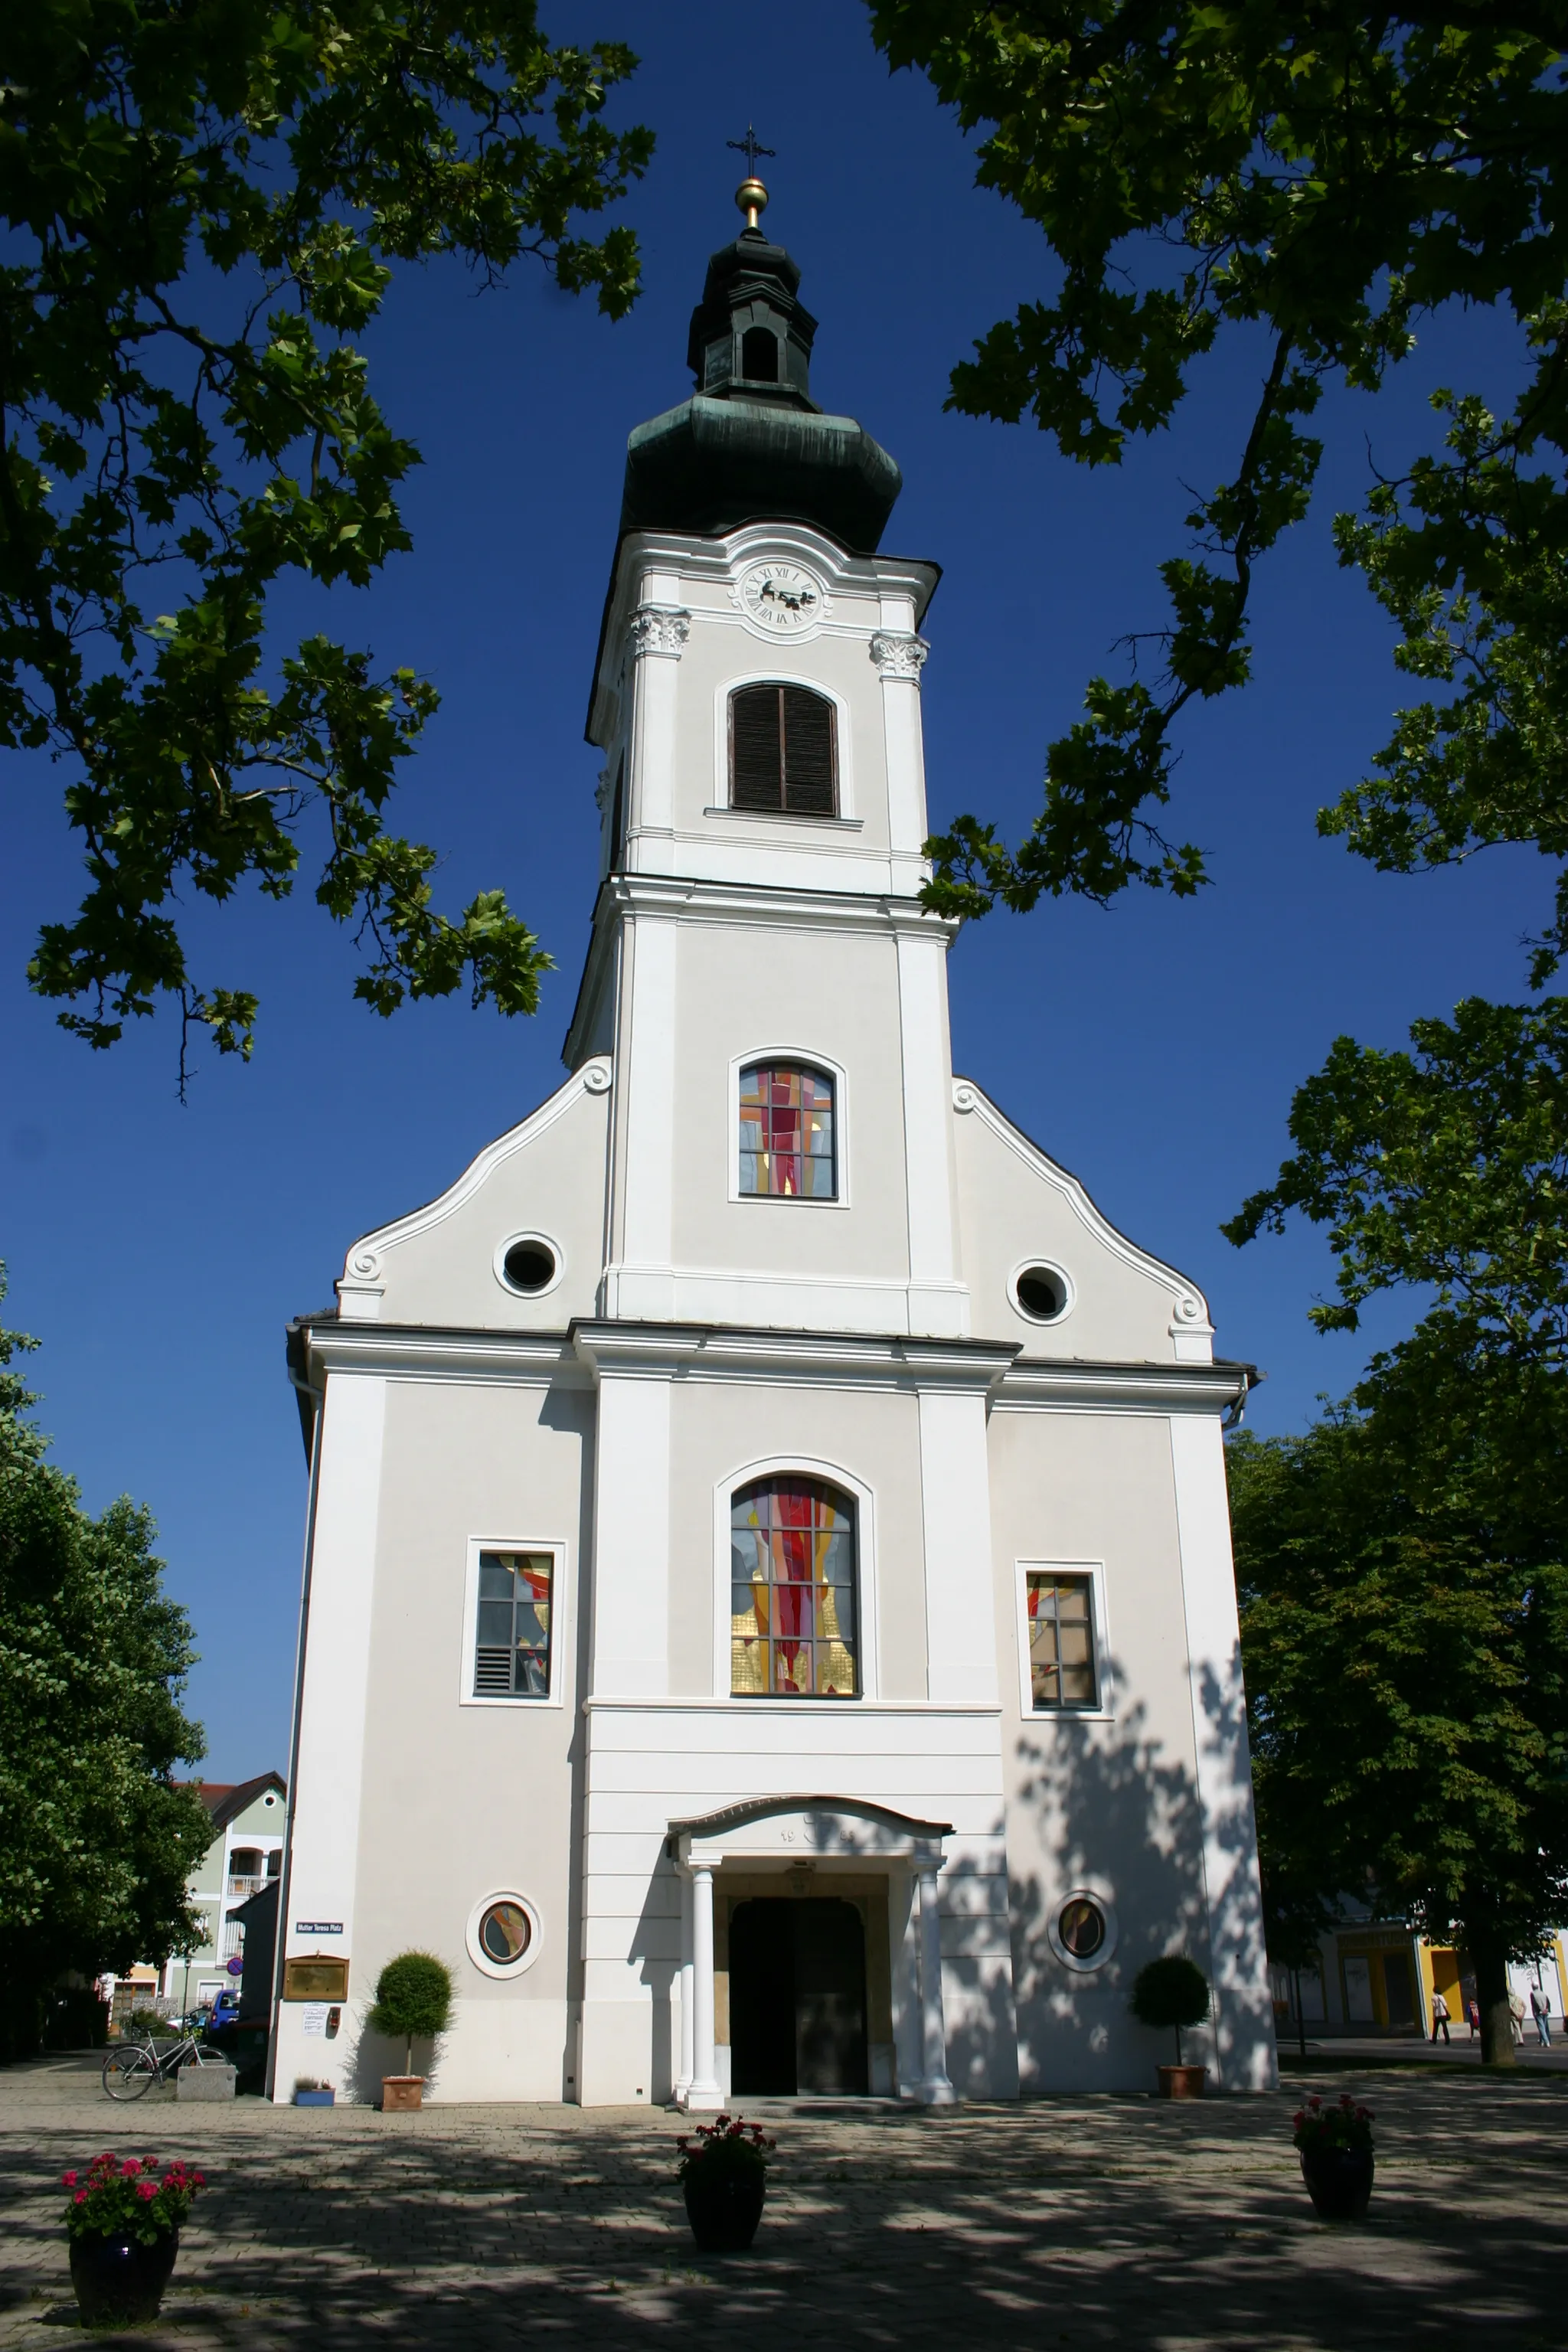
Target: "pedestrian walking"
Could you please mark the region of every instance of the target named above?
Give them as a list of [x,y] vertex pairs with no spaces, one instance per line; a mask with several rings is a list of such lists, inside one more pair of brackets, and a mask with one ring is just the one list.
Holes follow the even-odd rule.
[[1473,1997],[1468,2000],[1466,2008],[1470,2037],[1472,2041],[1479,2037],[1480,2027],[1480,2013],[1478,2000]]
[[1530,2008],[1534,2017],[1540,2045],[1548,2049],[1552,2046],[1550,2030],[1550,2006],[1540,1987],[1532,1987],[1530,1999]]
[[1517,2044],[1523,2044],[1523,2022],[1526,2012],[1524,2003],[1516,1990],[1510,1989],[1508,2000],[1512,2040]]
[[1450,2012],[1444,1994],[1439,1990],[1434,1990],[1431,2007],[1432,2021],[1431,2042],[1436,2044],[1440,2028],[1446,2046],[1450,2042],[1449,2027]]

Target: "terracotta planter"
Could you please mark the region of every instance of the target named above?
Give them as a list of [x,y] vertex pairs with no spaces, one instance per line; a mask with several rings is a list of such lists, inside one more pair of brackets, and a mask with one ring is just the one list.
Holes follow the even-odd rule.
[[718,2167],[701,2160],[682,2182],[689,2219],[698,2246],[701,2251],[721,2252],[744,2250],[752,2243],[765,2200],[765,2173],[762,2164]]
[[1370,2148],[1300,2150],[1301,2171],[1315,2207],[1321,2217],[1330,2220],[1360,2220],[1366,2215],[1374,2176],[1374,2157]]
[[1158,2066],[1159,2095],[1173,2099],[1196,2099],[1205,2096],[1206,2067],[1201,2064],[1170,2064]]
[[383,2112],[416,2111],[421,2108],[424,2078],[412,2075],[383,2077]]
[[86,2236],[70,2240],[71,2277],[84,2326],[141,2325],[156,2319],[178,2250],[178,2231],[163,2231],[151,2246],[127,2236]]

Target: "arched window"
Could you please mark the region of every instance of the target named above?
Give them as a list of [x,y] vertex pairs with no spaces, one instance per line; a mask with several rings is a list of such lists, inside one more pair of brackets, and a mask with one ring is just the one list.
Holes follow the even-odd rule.
[[753,326],[744,331],[742,341],[742,374],[744,379],[756,382],[775,383],[779,380],[779,349],[777,336],[766,327]]
[[832,817],[837,814],[836,713],[831,701],[805,688],[769,683],[739,688],[730,698],[731,804],[734,809]]
[[758,1482],[737,1492],[731,1505],[731,1696],[858,1696],[855,1507],[849,1497],[821,1482],[781,1475]]
[[739,1189],[742,1195],[825,1200],[837,1198],[834,1081],[818,1068],[780,1063],[754,1065],[741,1071],[739,1103]]

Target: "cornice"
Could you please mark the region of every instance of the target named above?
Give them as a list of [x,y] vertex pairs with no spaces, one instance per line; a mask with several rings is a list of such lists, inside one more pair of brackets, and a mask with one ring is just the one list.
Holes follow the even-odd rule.
[[592,1388],[593,1377],[572,1349],[568,1334],[450,1329],[364,1322],[335,1322],[303,1326],[307,1380],[317,1389],[322,1375],[342,1372],[423,1381],[474,1382]]
[[938,1388],[984,1393],[1002,1377],[1018,1351],[1014,1342],[849,1335],[771,1328],[580,1320],[573,1324],[571,1338],[581,1360],[599,1375],[724,1381],[801,1382],[915,1391]]
[[1089,1409],[1145,1410],[1163,1414],[1174,1412],[1221,1412],[1243,1404],[1254,1377],[1250,1367],[1235,1364],[1097,1363],[1075,1359],[1053,1363],[1031,1359],[1012,1363],[993,1394],[992,1410]]

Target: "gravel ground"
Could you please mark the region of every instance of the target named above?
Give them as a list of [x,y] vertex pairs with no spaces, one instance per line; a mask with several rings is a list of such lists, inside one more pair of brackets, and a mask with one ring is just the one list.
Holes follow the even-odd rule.
[[396,2117],[361,2108],[276,2109],[256,2100],[179,2108],[162,2092],[124,2108],[100,2095],[96,2061],[65,2056],[0,2073],[0,2352],[42,2352],[76,2326],[58,2175],[104,2148],[195,2160],[210,2181],[184,2237],[162,2320],[133,2340],[187,2352],[268,2347],[505,2347],[744,2343],[748,2352],[800,2345],[1000,2347],[1116,2345],[1164,2352],[1247,2347],[1247,2352],[1467,2352],[1568,2346],[1568,2077],[1535,2070],[1513,2081],[1428,2067],[1309,2079],[1320,2093],[1351,2088],[1377,2110],[1378,2179],[1366,2223],[1326,2226],[1313,2215],[1289,2141],[1289,2112],[1302,2091],[1177,2106],[1134,2097],[1071,2098],[930,2113],[870,2103],[752,2103],[780,2142],[767,2209],[754,2249],[740,2257],[697,2254],[671,2173],[679,2119],[659,2111],[449,2105]]

